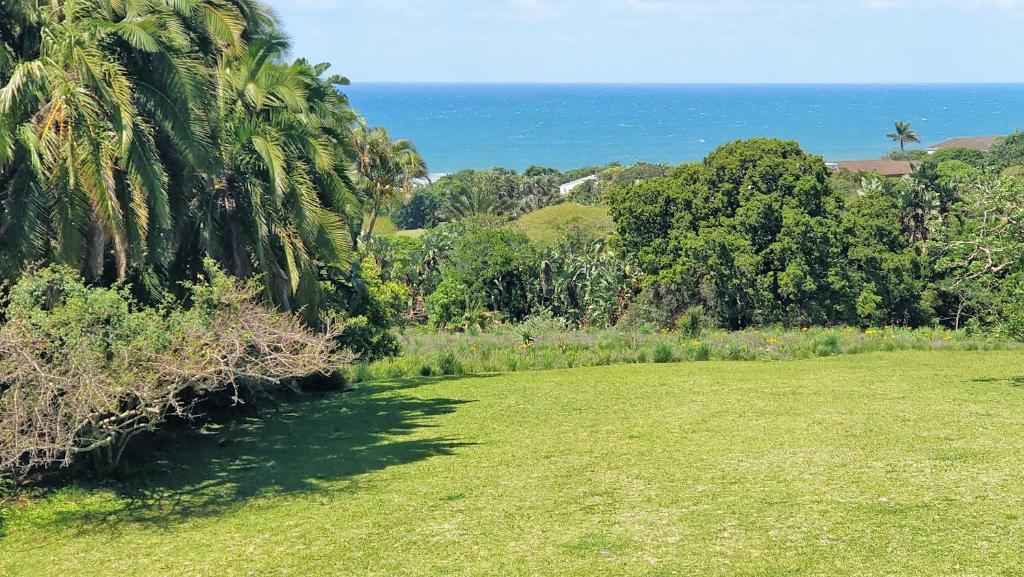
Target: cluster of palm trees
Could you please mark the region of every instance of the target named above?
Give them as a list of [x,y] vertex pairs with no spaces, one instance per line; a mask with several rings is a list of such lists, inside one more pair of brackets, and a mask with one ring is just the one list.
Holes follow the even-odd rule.
[[267,298],[285,308],[316,307],[321,277],[332,268],[346,273],[362,226],[364,205],[374,209],[427,170],[412,145],[391,143],[386,132],[365,128],[336,87],[347,79],[325,75],[329,65],[285,60],[290,45],[267,7],[255,0],[6,0],[0,3],[0,275],[9,280],[35,262],[56,261],[80,269],[90,281],[130,281],[137,287],[161,289],[199,273],[203,257],[210,256],[236,276],[259,278]]

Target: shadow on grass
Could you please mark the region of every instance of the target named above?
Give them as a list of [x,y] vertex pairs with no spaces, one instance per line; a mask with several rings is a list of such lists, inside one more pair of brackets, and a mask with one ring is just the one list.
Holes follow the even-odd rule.
[[974,379],[973,382],[980,383],[1007,383],[1014,387],[1024,387],[1024,376],[1012,376],[1014,377],[994,378],[982,378]]
[[470,401],[446,398],[419,398],[406,391],[440,379],[411,379],[382,384],[364,385],[353,391],[329,395],[316,399],[287,403],[261,413],[258,417],[244,419],[203,434],[195,434],[155,453],[131,455],[128,463],[129,483],[116,487],[119,497],[117,505],[104,511],[66,511],[55,522],[84,531],[115,528],[125,522],[167,526],[189,518],[218,515],[245,505],[255,498],[307,493],[356,491],[369,480],[355,478],[361,474],[439,456],[453,455],[457,449],[474,444],[447,436],[432,436],[423,432],[437,425],[438,419]]

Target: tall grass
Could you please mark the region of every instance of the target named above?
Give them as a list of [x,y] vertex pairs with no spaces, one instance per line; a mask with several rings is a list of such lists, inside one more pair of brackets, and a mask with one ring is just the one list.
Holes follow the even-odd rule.
[[679,332],[640,332],[615,329],[571,331],[554,325],[529,328],[530,338],[524,338],[522,327],[500,326],[491,331],[473,334],[410,330],[400,336],[403,347],[403,356],[358,367],[350,373],[354,381],[378,380],[435,375],[494,373],[621,364],[691,362],[714,360],[782,360],[900,350],[991,350],[1018,349],[1020,345],[991,336],[937,329],[907,329],[895,328],[860,330],[849,328],[816,328],[799,331],[769,328],[736,332],[704,331],[698,338]]

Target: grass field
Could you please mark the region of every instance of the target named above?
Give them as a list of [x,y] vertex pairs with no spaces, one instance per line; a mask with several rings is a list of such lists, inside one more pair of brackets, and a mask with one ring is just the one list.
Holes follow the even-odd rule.
[[374,236],[385,236],[392,235],[398,232],[398,227],[389,216],[384,215],[380,215],[375,223],[374,232]]
[[547,207],[525,214],[515,222],[516,227],[534,241],[550,242],[558,239],[561,232],[566,226],[572,223],[578,223],[584,230],[591,231],[595,236],[603,238],[614,229],[614,223],[606,206],[588,206],[575,203],[566,203]]
[[972,576],[1021,575],[1024,546],[1024,363],[1019,351],[995,352],[896,352],[779,362],[718,362],[594,368],[366,385],[353,392],[295,403],[151,457],[147,480],[111,489],[66,491],[8,512],[0,544],[0,576],[433,576],[438,575],[707,576]]

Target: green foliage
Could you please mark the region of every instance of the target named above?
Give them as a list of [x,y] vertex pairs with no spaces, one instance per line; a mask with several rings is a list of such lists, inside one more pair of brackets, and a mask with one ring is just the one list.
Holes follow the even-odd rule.
[[962,148],[946,148],[927,155],[920,159],[923,166],[932,166],[936,167],[944,162],[953,160],[962,162],[979,169],[987,168],[989,156],[984,152],[978,150]]
[[956,328],[972,322],[983,327],[1002,326],[1014,334],[1018,333],[1021,287],[1024,283],[1024,205],[1024,181],[1013,178],[984,177],[965,190],[958,204],[958,218],[947,219],[937,228],[930,247],[935,255],[935,282],[942,318]]
[[487,310],[505,315],[511,319],[520,320],[528,315],[533,304],[532,297],[538,284],[537,249],[525,235],[506,227],[475,227],[468,230],[455,242],[447,259],[442,265],[445,281],[453,281],[451,287],[462,286],[474,298],[478,298]]
[[540,274],[540,301],[551,313],[575,326],[610,326],[616,324],[622,316],[633,290],[633,280],[626,275],[625,264],[616,252],[611,250],[603,237],[594,236],[590,230],[570,224],[562,233],[559,241],[554,246],[545,248],[539,268]]
[[612,210],[623,246],[651,278],[650,282],[672,287],[679,296],[682,309],[700,305],[723,327],[737,328],[759,323],[823,323],[835,318],[835,297],[829,282],[838,265],[833,256],[840,250],[838,234],[843,198],[828,186],[829,172],[820,158],[805,155],[795,143],[772,140],[753,140],[726,145],[713,152],[702,164],[680,166],[664,177],[626,188],[612,196]]
[[474,216],[489,215],[497,216],[507,220],[560,201],[558,190],[560,185],[571,180],[555,170],[532,167],[521,175],[511,170],[498,168],[482,171],[465,170],[442,177],[432,184],[416,188],[408,200],[395,211],[396,221],[406,228],[431,228],[443,222]]
[[892,160],[896,160],[909,161],[917,163],[925,161],[930,156],[927,150],[901,150],[899,151],[894,151],[888,154],[887,157]]
[[325,282],[324,292],[327,296],[323,310],[334,316],[346,319],[339,338],[342,345],[357,354],[360,362],[370,362],[397,355],[401,352],[399,344],[391,329],[401,324],[409,309],[411,296],[406,285],[398,281],[384,279],[379,265],[374,257],[366,257],[357,263],[349,280],[351,286],[343,286],[333,282]]
[[382,360],[357,370],[354,378],[362,381],[419,377],[426,366],[437,374],[438,358],[449,352],[458,360],[461,373],[477,374],[624,364],[726,360],[774,361],[904,350],[957,351],[980,350],[1021,350],[1021,345],[1005,338],[1011,334],[959,331],[927,328],[911,329],[888,327],[883,329],[821,328],[790,330],[774,327],[736,331],[704,329],[699,337],[666,331],[630,330],[621,326],[601,329],[581,329],[569,327],[549,315],[541,313],[517,325],[495,325],[486,330],[474,332],[446,332],[415,329],[406,331],[402,336],[403,356]]
[[698,338],[707,323],[707,321],[702,307],[697,306],[689,309],[679,316],[676,320],[675,327],[681,334],[694,338]]
[[443,177],[439,182],[429,186],[417,187],[410,196],[408,200],[392,210],[392,217],[397,225],[403,229],[417,229],[432,228],[439,224],[443,206],[449,197],[448,191],[442,183],[446,182]]
[[445,278],[427,298],[426,303],[428,313],[429,325],[436,328],[445,328],[464,318],[467,307],[467,295],[468,287],[453,278]]
[[842,260],[847,264],[832,274],[832,287],[838,294],[846,297],[840,299],[840,317],[867,326],[903,325],[918,326],[929,322],[933,314],[922,301],[926,286],[923,280],[926,264],[896,224],[901,220],[901,207],[893,192],[880,189],[866,192],[850,200],[841,222],[841,231],[846,249]]
[[440,375],[447,376],[461,374],[462,372],[462,367],[454,353],[450,351],[444,351],[438,354],[436,361],[436,365]]
[[369,245],[372,240],[380,213],[394,205],[413,191],[414,181],[428,177],[427,164],[412,142],[404,139],[392,140],[387,130],[382,127],[368,127],[361,120],[350,136],[349,143],[355,163],[357,177],[356,184],[365,199],[365,208],[368,218],[363,231],[363,243]]
[[331,82],[344,82],[340,76],[323,80],[329,65],[285,60],[289,48],[268,8],[255,1],[202,0],[182,2],[4,2],[0,9],[5,34],[0,39],[0,226],[0,275],[16,279],[30,262],[60,262],[84,273],[90,281],[133,281],[136,290],[152,299],[203,273],[203,258],[212,257],[235,276],[258,280],[266,298],[287,309],[305,308],[311,322],[319,302],[319,275],[322,269],[347,270],[352,252],[351,224],[361,210],[347,171],[352,158],[348,143],[355,115]]
[[988,153],[989,164],[998,172],[1014,166],[1024,166],[1024,131],[1015,131],[1009,135],[998,140],[991,148]]
[[[574,212],[584,213],[584,220],[603,219],[599,211],[582,211],[578,205],[598,206],[607,188],[636,182],[664,174],[667,168],[661,165],[639,164],[626,167],[615,164],[604,167],[586,167],[563,173],[551,168],[531,167],[522,173],[500,168],[481,171],[466,170],[444,176],[429,185],[417,187],[402,205],[394,209],[393,214],[396,223],[406,229],[432,228],[444,222],[480,215],[493,215],[507,220],[542,211],[541,214],[562,214],[555,211],[549,213],[541,210],[568,201],[575,203]],[[564,198],[559,195],[559,186],[591,175],[599,175],[598,181],[588,181]]]
[[657,342],[654,347],[653,352],[651,357],[654,363],[660,364],[673,362],[674,360],[673,347],[668,342]]
[[904,121],[895,121],[895,131],[886,136],[898,144],[902,153],[907,144],[916,143],[920,142],[919,134],[911,128],[911,123]]

